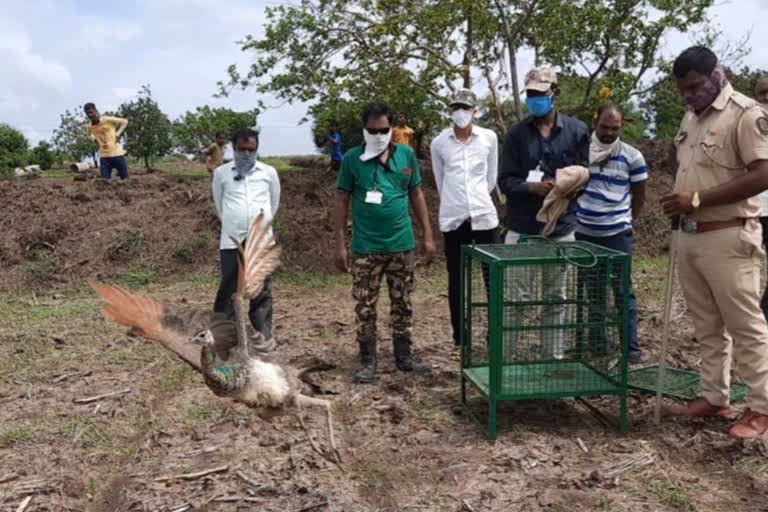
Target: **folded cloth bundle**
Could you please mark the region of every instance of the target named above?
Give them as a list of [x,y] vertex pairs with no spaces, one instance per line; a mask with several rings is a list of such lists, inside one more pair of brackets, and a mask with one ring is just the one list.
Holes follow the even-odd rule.
[[553,188],[545,198],[543,204],[536,217],[539,222],[545,223],[540,235],[548,236],[553,232],[558,219],[567,209],[570,201],[581,188],[583,188],[589,179],[589,170],[582,166],[575,165],[562,168],[557,170]]

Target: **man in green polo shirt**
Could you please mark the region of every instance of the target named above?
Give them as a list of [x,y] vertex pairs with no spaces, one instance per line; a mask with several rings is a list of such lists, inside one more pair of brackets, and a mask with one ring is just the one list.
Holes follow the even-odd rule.
[[[424,234],[424,246],[426,263],[432,262],[436,250],[421,183],[421,177],[417,158],[410,147],[391,143],[392,114],[388,106],[380,103],[372,103],[365,108],[362,118],[365,144],[351,149],[344,156],[337,184],[338,191],[335,210],[336,232],[336,247],[335,262],[338,269],[353,274],[353,296],[356,300],[357,336],[362,367],[354,376],[355,382],[368,383],[376,379],[376,306],[382,279],[386,277],[390,297],[392,337],[396,367],[403,372],[425,373],[430,369],[413,361],[411,357],[411,337],[412,309],[410,297],[414,284],[413,276],[415,239],[409,207],[411,201]],[[350,253],[346,241],[347,221],[350,203],[352,207],[353,234]]]

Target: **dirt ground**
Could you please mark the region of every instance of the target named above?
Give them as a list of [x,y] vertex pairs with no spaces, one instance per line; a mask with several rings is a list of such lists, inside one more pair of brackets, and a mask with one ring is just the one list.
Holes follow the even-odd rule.
[[[768,442],[738,443],[727,437],[728,421],[664,419],[658,428],[652,421],[652,398],[633,392],[630,401],[630,433],[622,435],[604,420],[616,416],[619,401],[609,398],[588,400],[601,414],[572,399],[504,404],[500,413],[498,442],[490,443],[459,407],[459,362],[450,340],[445,276],[439,265],[417,269],[415,349],[433,368],[432,376],[414,377],[395,371],[391,355],[386,297],[380,301],[380,380],[371,386],[353,385],[348,378],[357,365],[352,301],[347,277],[327,273],[333,188],[331,176],[302,160],[281,172],[284,198],[276,230],[285,255],[275,283],[275,327],[281,359],[297,365],[318,359],[336,365],[333,370],[312,375],[315,382],[331,393],[343,463],[335,464],[313,452],[294,415],[263,419],[252,411],[212,395],[195,373],[168,353],[102,320],[97,299],[83,283],[90,276],[123,284],[170,303],[209,308],[216,288],[216,222],[203,173],[170,168],[120,184],[70,178],[0,182],[3,238],[0,242],[0,360],[0,512],[13,512],[29,496],[26,512],[57,511],[361,511],[707,511],[768,510]],[[640,336],[648,361],[655,361],[661,334],[662,292],[666,273],[662,232],[648,229],[649,248],[640,244],[634,272],[641,308]],[[676,296],[670,364],[695,370],[699,363],[682,301]],[[318,444],[327,446],[323,413],[306,411],[306,420]],[[659,172],[660,191],[670,184]],[[435,205],[434,192],[427,187],[431,206]],[[481,412],[484,405],[476,400],[471,406]],[[110,392],[112,396],[83,402]]]

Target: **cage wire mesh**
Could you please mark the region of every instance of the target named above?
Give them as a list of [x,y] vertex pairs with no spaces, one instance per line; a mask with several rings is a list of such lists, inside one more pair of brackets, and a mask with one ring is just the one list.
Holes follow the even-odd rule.
[[626,429],[626,374],[629,278],[631,267],[629,255],[583,242],[554,242],[537,237],[529,237],[514,245],[465,246],[462,250],[462,401],[466,404],[466,385],[471,384],[489,403],[488,437],[496,438],[495,412],[496,401],[612,394],[621,396],[621,427]]

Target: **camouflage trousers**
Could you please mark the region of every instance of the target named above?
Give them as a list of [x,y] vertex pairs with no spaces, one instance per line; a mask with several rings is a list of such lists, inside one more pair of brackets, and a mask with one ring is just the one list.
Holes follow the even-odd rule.
[[353,296],[357,302],[355,309],[357,320],[357,340],[376,338],[377,304],[382,280],[385,276],[389,290],[391,325],[393,339],[397,338],[411,340],[412,308],[410,297],[414,287],[414,255],[412,251],[388,254],[352,254]]

